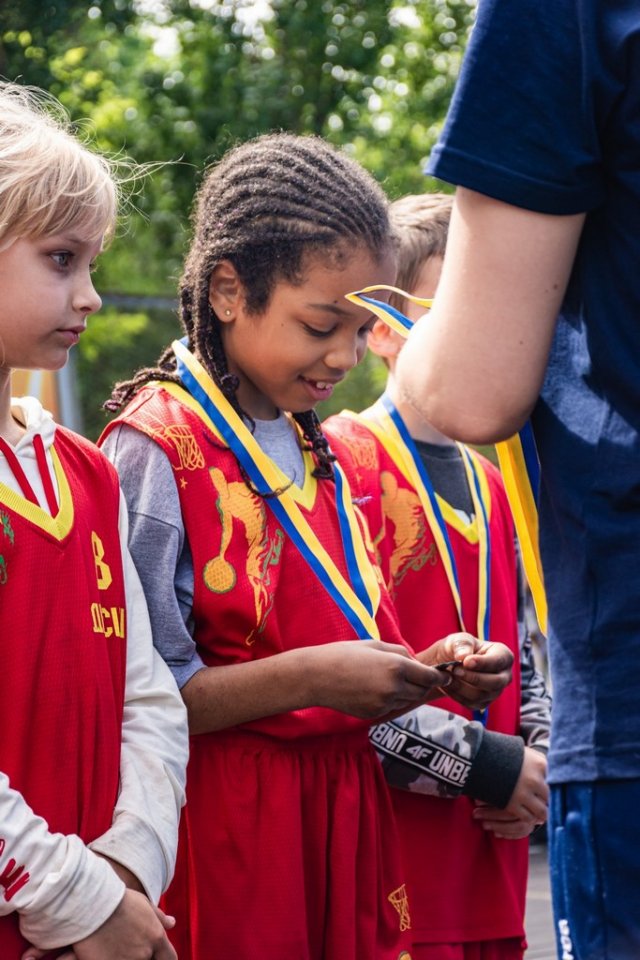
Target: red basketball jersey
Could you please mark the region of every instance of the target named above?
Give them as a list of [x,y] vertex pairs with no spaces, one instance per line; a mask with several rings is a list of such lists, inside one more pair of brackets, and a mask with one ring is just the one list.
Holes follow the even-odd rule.
[[[217,950],[220,955],[280,960],[287,955],[302,960],[398,960],[409,941],[410,917],[388,793],[376,756],[368,743],[368,724],[330,709],[309,708],[252,722],[226,731],[193,736],[176,876],[164,903],[178,921],[172,937],[182,960],[201,960]],[[249,662],[300,647],[355,639],[353,629],[284,531],[265,500],[251,493],[234,456],[211,430],[208,420],[178,387],[144,388],[119,419],[154,438],[172,463],[194,569],[193,615],[199,654],[212,667]],[[305,484],[294,492],[304,517],[344,576],[347,572],[334,498],[334,484],[311,477],[307,456]],[[401,642],[393,605],[384,591],[377,618],[383,640]]]
[[[391,791],[406,866],[415,942],[450,943],[522,936],[528,862],[528,841],[497,839],[472,820],[473,801],[464,796],[456,799],[426,796],[395,789]],[[460,628],[456,606],[434,538],[415,489],[362,418],[337,416],[322,425],[367,519],[383,575],[397,610],[404,638],[418,651]],[[481,468],[480,480],[489,509],[489,537],[491,546],[489,638],[507,644],[514,653],[513,681],[489,708],[486,728],[509,734],[518,734],[520,709],[519,651],[517,629],[517,577],[513,526],[499,471],[484,458],[478,457]],[[479,542],[473,526],[465,523],[445,502],[441,505],[456,563],[466,630],[475,634],[479,596]],[[471,712],[450,698],[437,700],[437,707],[471,718]]]
[[[0,483],[0,636],[2,640],[2,669],[0,673],[0,767],[35,812],[46,820],[51,831],[78,835],[87,843],[110,828],[118,791],[125,674],[126,632],[124,583],[118,527],[119,491],[116,472],[94,445],[58,427],[52,451],[59,490],[59,509],[55,518]],[[3,841],[0,856],[0,895],[10,901],[18,884],[30,883],[29,863],[15,864],[10,870],[11,846]],[[17,928],[17,914],[0,917],[0,958],[17,960],[27,945]]]

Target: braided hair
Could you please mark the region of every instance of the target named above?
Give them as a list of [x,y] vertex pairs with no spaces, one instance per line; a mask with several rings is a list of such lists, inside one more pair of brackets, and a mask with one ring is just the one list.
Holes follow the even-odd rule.
[[[193,237],[180,285],[180,318],[191,350],[196,352],[207,371],[240,416],[250,421],[237,399],[238,378],[229,373],[221,335],[221,323],[209,303],[210,278],[216,265],[223,260],[231,261],[243,285],[247,311],[258,314],[265,310],[277,282],[300,282],[306,255],[317,252],[340,256],[346,240],[350,249],[359,245],[378,259],[392,244],[385,196],[379,185],[362,167],[318,137],[276,133],[261,136],[233,148],[208,172],[196,196],[193,219]],[[178,381],[175,357],[171,348],[165,349],[156,366],[142,369],[131,379],[117,384],[105,407],[113,412],[130,400],[139,389],[151,380]],[[332,457],[314,409],[293,415],[317,461],[316,477],[332,478]]]

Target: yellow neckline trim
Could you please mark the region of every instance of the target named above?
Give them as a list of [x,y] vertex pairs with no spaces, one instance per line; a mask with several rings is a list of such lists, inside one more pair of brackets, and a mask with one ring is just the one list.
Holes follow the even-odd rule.
[[[302,449],[304,469],[304,482],[302,487],[290,481],[289,477],[282,471],[274,461],[270,459],[280,487],[286,487],[288,495],[298,504],[308,510],[312,508],[316,498],[318,480],[312,473],[315,465],[310,451]],[[162,381],[154,381],[153,386],[160,387],[166,391],[200,418],[225,448],[226,443],[217,429],[202,407],[188,391],[178,384]],[[290,418],[291,422],[300,437],[300,431],[297,423]]]
[[[456,529],[469,543],[474,544],[478,543],[478,528],[476,520],[468,525],[449,503],[436,494],[444,518],[447,524]],[[491,517],[492,504],[486,472],[475,451],[467,446],[465,446],[475,465],[480,484],[482,499],[487,511],[487,520],[490,521]]]
[[58,490],[59,506],[57,515],[53,517],[39,506],[30,502],[7,485],[0,483],[0,500],[11,510],[35,526],[40,528],[58,541],[62,541],[68,534],[72,527],[74,519],[74,507],[70,487],[54,445],[50,449]]

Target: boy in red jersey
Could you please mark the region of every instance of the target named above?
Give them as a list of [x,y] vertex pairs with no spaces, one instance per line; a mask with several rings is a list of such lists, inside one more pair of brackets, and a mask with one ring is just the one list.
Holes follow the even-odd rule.
[[3,960],[60,955],[85,960],[135,960],[140,957],[176,958],[165,931],[173,922],[154,906],[173,871],[187,751],[185,712],[173,680],[153,647],[144,596],[127,548],[127,513],[114,469],[94,445],[57,425],[34,397],[10,398],[12,368],[55,370],[61,368],[99,303],[89,272],[116,220],[117,188],[110,165],[69,134],[62,119],[54,114],[55,103],[13,84],[0,85],[0,628],[3,668],[0,674],[0,955]]
[[[439,636],[462,624],[485,639],[498,639],[510,646],[523,662],[512,683],[482,716],[447,699],[377,728],[371,733],[390,783],[403,789],[391,791],[408,875],[407,888],[412,908],[413,960],[520,960],[523,954],[528,833],[546,818],[547,789],[545,784],[550,702],[519,620],[519,584],[512,522],[499,473],[486,459],[453,443],[416,414],[395,389],[394,368],[404,338],[378,319],[369,336],[369,348],[385,360],[390,374],[383,399],[361,415],[333,417],[324,426],[367,519],[386,583],[395,602],[403,635],[416,650],[427,648]],[[432,298],[440,275],[452,198],[437,195],[405,198],[391,205],[391,219],[400,245],[398,285],[419,298]],[[390,301],[413,320],[424,310],[395,296]],[[466,724],[450,723],[451,712],[466,717]]]

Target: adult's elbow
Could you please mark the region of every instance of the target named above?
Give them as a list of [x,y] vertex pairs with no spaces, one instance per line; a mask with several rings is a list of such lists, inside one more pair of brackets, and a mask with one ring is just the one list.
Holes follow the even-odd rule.
[[433,383],[429,386],[422,382],[414,382],[411,377],[403,380],[402,391],[405,399],[421,418],[446,436],[461,442],[473,444],[492,444],[508,438],[518,432],[528,418],[533,404],[497,396],[493,393],[472,394],[460,384],[458,388],[449,382]]
[[513,411],[497,410],[480,410],[472,405],[462,408],[454,408],[446,404],[439,410],[434,406],[430,421],[440,432],[453,439],[465,443],[480,445],[492,444],[507,439],[517,433],[527,419],[527,413],[514,415]]

